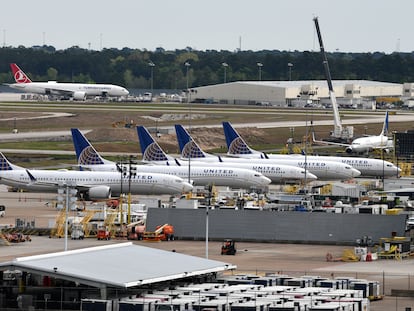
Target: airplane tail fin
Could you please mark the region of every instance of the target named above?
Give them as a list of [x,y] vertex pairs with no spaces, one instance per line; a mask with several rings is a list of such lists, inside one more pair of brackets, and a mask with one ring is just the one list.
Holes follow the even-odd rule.
[[8,171],[18,169],[23,169],[23,168],[13,164],[4,156],[4,154],[0,152],[0,171]]
[[16,83],[30,83],[32,82],[28,76],[14,63],[11,63],[10,66]]
[[195,142],[185,128],[181,125],[175,125],[176,134],[182,158],[190,158],[192,159],[197,158],[201,158],[214,157],[204,152]]
[[75,148],[78,165],[82,166],[83,165],[99,165],[112,163],[112,162],[104,159],[95,149],[87,139],[80,131],[80,130],[76,128],[72,128],[71,130],[73,142]]
[[170,161],[174,161],[174,158],[166,154],[163,150],[153,138],[148,131],[144,126],[137,126],[137,132],[140,145],[142,154],[142,162],[151,162]]
[[262,153],[252,149],[248,146],[248,145],[243,139],[229,122],[224,122],[222,123],[225,136],[228,149],[228,154],[233,155],[240,155],[254,154],[258,154]]
[[380,136],[387,136],[388,134],[388,111],[386,111],[386,113],[383,126],[382,130],[380,134]]

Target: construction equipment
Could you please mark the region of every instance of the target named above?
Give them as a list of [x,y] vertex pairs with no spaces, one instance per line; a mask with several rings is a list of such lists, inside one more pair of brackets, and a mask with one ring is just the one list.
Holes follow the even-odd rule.
[[236,253],[235,241],[231,239],[225,239],[222,244],[221,251],[221,255],[235,255]]
[[353,137],[353,130],[354,130],[352,126],[350,126],[343,128],[341,123],[338,106],[336,100],[335,94],[333,88],[329,66],[328,62],[324,48],[321,34],[317,17],[315,16],[314,21],[319,42],[323,63],[325,71],[325,75],[327,80],[329,92],[330,97],[334,115],[334,129],[331,135],[334,139],[348,140]]
[[145,230],[145,222],[142,220],[135,222],[128,225],[127,226],[127,239],[130,240],[142,240]]
[[174,228],[172,225],[168,224],[164,224],[164,225],[157,226],[155,231],[151,232],[146,230],[143,234],[143,240],[148,241],[157,241],[155,242],[164,241],[168,241],[173,240],[175,239],[174,234]]

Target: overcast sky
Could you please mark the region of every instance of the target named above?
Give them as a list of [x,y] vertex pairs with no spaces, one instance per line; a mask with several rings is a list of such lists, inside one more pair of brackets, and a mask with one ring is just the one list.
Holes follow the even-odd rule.
[[223,50],[234,51],[241,46],[241,50],[271,50],[292,51],[319,50],[313,20],[314,15],[318,17],[326,51],[357,52],[414,52],[414,0],[350,0],[346,1],[324,0],[210,0],[206,1],[194,0],[122,0],[118,1],[100,0],[73,0],[69,1],[55,0],[21,0],[19,1],[3,1],[0,12],[1,45],[16,47],[20,45],[28,47],[35,45],[51,45],[59,49],[75,46],[97,50],[101,48],[121,48],[125,47],[152,50],[159,47],[169,50],[182,49],[189,47],[199,50]]

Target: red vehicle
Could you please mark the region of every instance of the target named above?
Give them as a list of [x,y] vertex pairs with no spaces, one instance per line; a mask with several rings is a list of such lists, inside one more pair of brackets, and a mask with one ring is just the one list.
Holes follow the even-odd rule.
[[97,238],[99,240],[110,240],[111,236],[110,235],[110,231],[105,227],[100,227],[99,229],[98,227]]
[[233,240],[229,239],[225,239],[222,244],[221,251],[221,255],[234,255],[236,254],[236,250],[235,243]]
[[168,224],[164,224],[164,225],[157,226],[155,231],[154,232],[150,232],[146,231],[143,235],[143,239],[149,241],[168,241],[173,240],[175,239],[174,234],[174,228],[172,225]]

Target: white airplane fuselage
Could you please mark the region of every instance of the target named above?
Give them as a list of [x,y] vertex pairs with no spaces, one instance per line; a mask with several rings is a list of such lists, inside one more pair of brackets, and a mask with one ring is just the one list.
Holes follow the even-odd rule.
[[[340,180],[353,178],[358,176],[361,174],[358,170],[347,164],[330,161],[305,159],[304,158],[292,159],[287,158],[285,159],[264,159],[254,158],[254,159],[222,157],[220,162],[218,157],[213,156],[204,158],[190,159],[192,160],[211,163],[225,163],[229,166],[233,165],[235,163],[253,163],[263,165],[283,165],[294,166],[306,170],[317,177],[317,179],[328,180]],[[312,179],[311,174],[310,177]]]
[[348,153],[365,153],[371,151],[375,149],[381,149],[389,147],[389,139],[388,137],[383,135],[378,135],[380,136],[374,136],[362,137],[354,139],[349,147],[345,148]]
[[[82,171],[60,170],[55,171],[51,170],[30,170],[30,172],[37,181],[32,181],[25,169],[14,169],[12,170],[0,171],[0,182],[6,185],[29,191],[38,192],[56,192],[58,188],[68,185],[78,188],[79,192],[95,191],[104,197],[106,194],[119,195],[121,192],[121,187],[123,187],[123,192],[131,191],[132,194],[145,194],[149,195],[156,194],[177,194],[192,190],[192,186],[179,177],[165,174],[147,173],[140,173],[135,176],[131,176],[131,179],[124,177],[121,183],[121,174],[112,172],[92,172]],[[129,190],[129,180],[131,185]]]
[[[185,180],[190,179],[194,185],[199,185],[204,186],[213,184],[217,186],[226,186],[234,188],[242,188],[265,187],[272,181],[262,174],[250,169],[233,167],[222,167],[204,165],[204,167],[194,166],[176,166],[175,161],[173,166],[165,165],[154,165],[150,164],[137,166],[137,171],[140,173],[160,173],[178,176]],[[91,170],[92,171],[116,171],[117,169],[115,164],[96,165],[81,165],[82,168]]]
[[[379,159],[356,157],[325,156],[307,156],[307,160],[314,161],[325,161],[336,162],[349,165],[361,172],[360,177],[382,177],[380,176],[388,177],[397,176],[401,170],[391,162]],[[304,161],[306,156],[297,154],[293,155],[269,154],[265,154],[271,160],[294,159],[298,161]],[[240,155],[241,158],[246,159],[250,159],[252,160],[263,157],[263,153],[253,153],[255,154],[244,155]]]
[[49,81],[50,82],[41,82],[19,83],[10,84],[9,86],[15,89],[30,93],[53,95],[66,95],[75,97],[77,99],[82,99],[83,97],[100,96],[125,96],[129,94],[128,90],[120,86],[108,84],[94,84],[72,83],[61,83]]
[[295,181],[307,179],[309,181],[316,180],[317,176],[307,171],[305,175],[305,169],[298,167],[290,165],[276,165],[273,163],[258,163],[251,161],[243,163],[239,162],[233,162],[229,163],[225,162],[209,162],[206,166],[206,162],[198,161],[190,160],[192,161],[180,161],[181,165],[185,165],[188,169],[188,164],[193,167],[207,167],[222,167],[226,168],[230,167],[247,169],[256,171],[262,174],[270,179],[274,183],[278,183],[286,181]]

